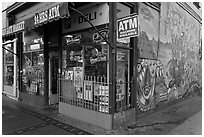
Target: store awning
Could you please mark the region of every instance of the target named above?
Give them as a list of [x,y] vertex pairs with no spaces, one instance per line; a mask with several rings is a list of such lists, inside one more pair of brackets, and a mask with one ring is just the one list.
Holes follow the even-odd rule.
[[2,32],[2,36],[11,35],[14,33],[16,33],[22,31],[26,29],[32,29],[39,26],[43,26],[42,25],[52,21],[57,20],[61,18],[66,18],[70,17],[70,14],[68,8],[68,2],[64,2],[59,4],[58,4],[48,9],[45,9],[45,10],[38,13],[35,13],[35,15],[25,20],[13,25],[6,28],[3,28]]

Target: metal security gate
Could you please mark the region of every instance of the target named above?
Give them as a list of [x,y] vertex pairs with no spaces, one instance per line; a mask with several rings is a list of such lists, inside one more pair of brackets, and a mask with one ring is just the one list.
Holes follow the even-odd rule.
[[109,113],[109,88],[110,83],[107,82],[107,78],[105,77],[85,76],[83,80],[78,79],[76,80],[72,80],[64,78],[58,77],[58,82],[59,98],[59,102],[67,103],[68,104],[79,107],[95,111],[105,113]]

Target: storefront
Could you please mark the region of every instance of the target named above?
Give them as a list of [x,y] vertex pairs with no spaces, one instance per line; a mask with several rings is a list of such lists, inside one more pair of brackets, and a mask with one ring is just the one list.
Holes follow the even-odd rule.
[[[63,3],[57,2],[55,3],[26,3],[21,5],[24,9],[8,12],[15,17],[15,22],[20,22],[2,30],[7,35],[14,35],[16,39],[16,45],[10,48],[17,49],[16,58],[13,53],[14,58],[13,63],[16,65],[13,65],[14,79],[19,81],[18,82],[14,82],[10,80],[12,76],[5,77],[5,82],[12,84],[12,82],[17,85],[12,85],[12,87],[19,91],[17,99],[28,104],[33,105],[44,106],[53,104],[58,103],[57,86],[57,78],[59,62],[60,45],[61,26],[60,26],[62,18],[69,18],[68,3]],[[8,62],[7,60],[5,67],[12,68],[7,65],[12,61]],[[7,75],[12,74],[12,70],[11,69],[9,73],[3,73]],[[6,60],[9,55],[5,54]],[[6,68],[4,72],[7,72]],[[20,32],[16,34],[16,32]],[[6,78],[9,77],[10,79]]]
[[2,75],[3,81],[3,93],[13,99],[18,100],[19,94],[19,52],[18,54],[19,50],[18,47],[20,46],[21,38],[20,36],[22,31],[25,29],[25,21],[23,21],[18,23],[17,23],[5,28],[4,27],[2,31],[2,35],[3,61],[3,66],[2,64],[3,70],[3,77]]
[[[70,10],[70,14],[71,18],[62,21],[62,54],[61,74],[59,80],[60,92],[59,99],[59,113],[94,124],[107,129],[111,129],[114,124],[114,113],[117,112],[127,110],[133,106],[131,101],[133,100],[132,92],[133,66],[133,53],[134,37],[138,36],[138,18],[134,12],[135,5],[118,3],[93,3],[77,9],[84,14],[94,27],[84,19],[82,15],[74,11]],[[117,29],[117,19],[122,21],[118,23],[121,29],[119,34],[115,33]],[[121,35],[119,39],[116,35]],[[130,21],[128,25],[127,27],[127,21]],[[128,32],[126,36],[124,32]],[[118,11],[116,14],[116,7]],[[99,30],[99,33],[95,30]],[[132,107],[132,111],[134,111]]]
[[[20,49],[19,86],[19,96],[20,100],[31,105],[45,106],[55,104],[59,104],[59,113],[99,126],[106,129],[111,129],[126,125],[138,119],[139,115],[153,110],[158,106],[179,99],[201,87],[200,84],[202,78],[198,75],[201,70],[201,59],[200,55],[201,45],[201,23],[200,18],[188,13],[188,9],[186,5],[181,3],[111,3],[74,3],[74,5],[67,3],[37,3],[24,10],[16,15],[17,23],[25,19],[25,30],[23,30],[22,37],[23,44]],[[176,23],[177,30],[172,22]],[[177,23],[176,19],[180,19]]]
[[[59,80],[60,93],[59,98],[59,112],[74,118],[108,129],[116,128],[130,123],[135,120],[140,116],[154,110],[159,106],[164,106],[173,101],[201,92],[201,78],[198,73],[201,72],[201,60],[200,56],[201,40],[200,30],[201,24],[201,20],[194,11],[189,15],[189,9],[186,3],[102,3],[79,8],[79,9],[98,30],[103,36],[99,35],[91,25],[78,14],[74,12],[70,12],[71,17],[67,20],[63,20],[62,29],[62,54],[61,74]],[[191,63],[193,68],[188,68]],[[191,38],[195,43],[190,42]],[[107,38],[108,42],[103,39]],[[176,21],[179,17],[180,21]],[[175,21],[177,30],[175,28]]]

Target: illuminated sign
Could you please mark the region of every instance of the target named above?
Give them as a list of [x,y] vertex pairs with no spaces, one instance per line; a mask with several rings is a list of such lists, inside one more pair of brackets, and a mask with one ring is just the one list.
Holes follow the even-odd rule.
[[[100,36],[98,32],[97,32],[93,34],[93,41],[96,42],[101,42],[105,40]],[[103,29],[99,31],[102,36],[106,39],[108,39],[109,34],[109,30],[107,29]]]
[[139,31],[138,28],[139,23],[138,22],[138,15],[136,14],[132,14],[130,15],[129,15],[125,17],[121,18],[117,20],[117,31],[118,37],[119,39],[123,38],[134,37],[138,36]]
[[82,36],[80,35],[75,34],[73,35],[66,35],[65,38],[67,45],[74,44],[74,43],[79,44],[81,40]]

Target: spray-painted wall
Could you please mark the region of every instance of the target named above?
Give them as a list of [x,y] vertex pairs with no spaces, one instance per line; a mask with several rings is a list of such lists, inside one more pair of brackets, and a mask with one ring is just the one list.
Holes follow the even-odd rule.
[[137,94],[137,104],[141,111],[147,111],[156,107],[160,103],[165,102],[169,102],[178,99],[190,94],[199,91],[202,85],[201,83],[202,77],[202,64],[201,31],[201,24],[192,16],[177,3],[161,3],[161,8],[160,12],[140,2],[139,7],[139,14],[140,28],[139,43],[138,43],[140,54],[140,59],[137,68],[139,75],[137,78],[138,89]]

